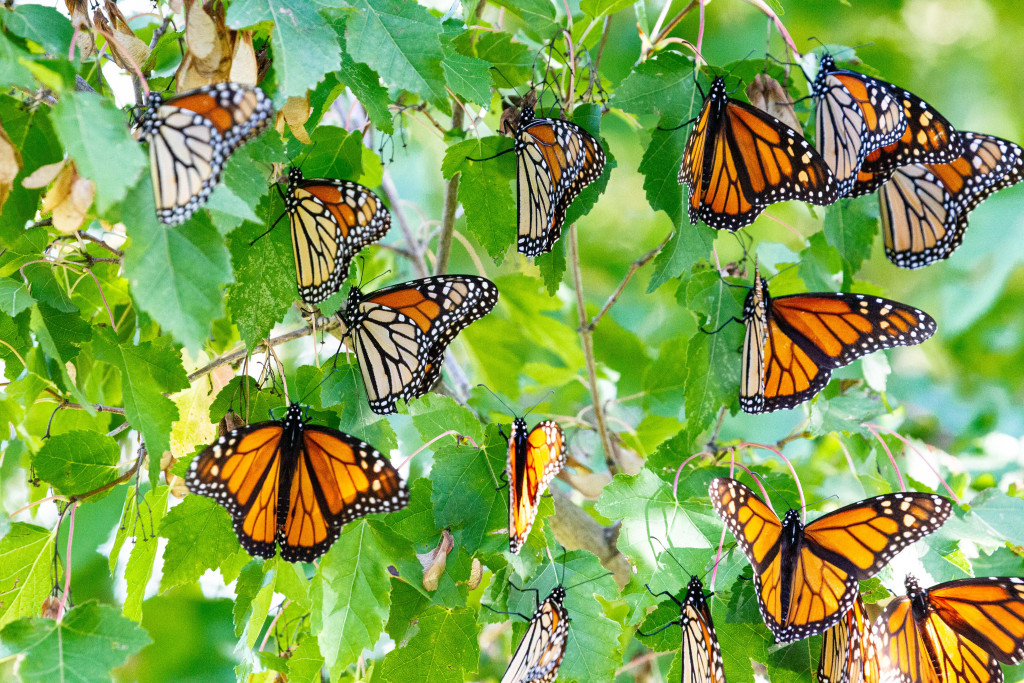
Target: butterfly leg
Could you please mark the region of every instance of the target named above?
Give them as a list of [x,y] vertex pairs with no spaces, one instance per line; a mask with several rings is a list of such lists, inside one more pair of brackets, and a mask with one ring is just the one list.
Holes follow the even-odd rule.
[[539,589],[535,588],[523,588],[517,585],[509,578],[509,584],[514,588],[523,593],[528,592],[534,592],[535,596],[535,608],[539,607],[540,603],[539,594]]

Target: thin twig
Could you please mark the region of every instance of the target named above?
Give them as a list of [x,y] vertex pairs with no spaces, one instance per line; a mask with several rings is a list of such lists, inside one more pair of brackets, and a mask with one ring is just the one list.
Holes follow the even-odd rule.
[[801,482],[792,463],[787,457],[783,455],[780,449],[773,446],[754,442],[745,442],[738,445],[737,448],[758,448],[774,452],[788,467],[795,481],[800,499],[803,521],[806,522],[806,502]]
[[[454,230],[455,216],[458,205],[458,191],[460,183],[461,172],[455,172],[445,185],[444,198],[441,227],[435,270],[435,275],[441,275],[447,273]],[[465,113],[462,108],[454,107],[452,118],[452,130],[461,130]]]
[[603,408],[601,404],[596,373],[596,364],[593,345],[592,330],[587,329],[587,317],[583,290],[577,231],[575,223],[570,226],[568,243],[569,259],[572,265],[574,286],[580,327],[578,331],[581,339],[586,364],[594,414],[605,455],[610,469],[621,470],[621,465],[606,424]]
[[405,238],[408,250],[413,254],[413,265],[419,277],[426,277],[431,273],[426,264],[421,246],[414,234],[404,211],[401,207],[397,191],[387,169],[385,169],[382,175],[381,187],[391,206],[391,211],[398,223],[399,227]]
[[762,0],[743,0],[747,3],[759,9],[769,17],[775,25],[783,39],[792,51],[797,62],[801,58],[801,54],[783,23],[776,13]]
[[649,262],[664,248],[674,233],[670,231],[660,244],[645,254],[633,261],[629,270],[623,280],[607,301],[604,306],[600,311],[586,326],[588,330],[594,330],[597,324],[601,319],[618,299],[625,287],[637,270],[638,270]]

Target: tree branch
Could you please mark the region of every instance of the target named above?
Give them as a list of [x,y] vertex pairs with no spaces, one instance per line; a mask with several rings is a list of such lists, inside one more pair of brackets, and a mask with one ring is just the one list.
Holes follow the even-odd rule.
[[592,330],[587,328],[587,318],[583,290],[576,224],[569,227],[568,245],[569,259],[572,265],[574,285],[580,326],[578,331],[580,336],[587,369],[589,385],[592,400],[595,419],[609,468],[614,472],[621,469],[619,458],[608,430],[597,384],[596,369],[592,335]]
[[[458,205],[458,191],[462,172],[457,172],[446,182],[441,227],[435,271],[435,275],[447,274],[453,236],[455,217]],[[452,122],[452,131],[462,128],[464,117],[464,110],[456,105],[453,109]]]
[[588,323],[586,323],[586,328],[591,331],[595,328],[600,319],[606,314],[611,307],[618,299],[626,285],[637,270],[645,265],[653,259],[665,246],[671,238],[674,233],[670,231],[660,244],[645,254],[633,261],[627,274],[623,280],[607,301],[604,306],[596,316]]

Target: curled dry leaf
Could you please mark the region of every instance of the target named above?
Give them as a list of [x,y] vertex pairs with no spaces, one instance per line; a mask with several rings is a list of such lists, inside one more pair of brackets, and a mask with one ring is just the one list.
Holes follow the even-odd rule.
[[480,585],[482,578],[482,565],[479,559],[474,557],[471,564],[471,571],[469,580],[467,581],[467,585],[470,591],[475,590]]
[[79,57],[83,60],[89,59],[96,54],[95,38],[90,29],[92,25],[88,13],[88,0],[64,0],[70,16],[72,25],[78,29],[75,33],[75,44],[79,53]]
[[447,556],[454,547],[454,539],[447,528],[442,531],[442,537],[437,547],[429,552],[416,555],[424,569],[422,582],[425,589],[432,592],[437,589],[440,578],[446,567]]
[[257,85],[258,69],[256,55],[253,47],[251,31],[241,31],[236,34],[229,76],[230,82],[252,85]]
[[112,0],[107,0],[105,8],[110,20],[97,10],[94,14],[93,19],[94,25],[112,35],[115,40],[110,42],[111,56],[117,65],[133,72],[136,68],[141,71],[149,58],[150,50],[147,44],[135,36],[126,19]]
[[0,209],[3,206],[13,187],[13,182],[24,165],[19,151],[10,139],[0,124]]
[[71,233],[79,229],[84,221],[87,212],[93,201],[95,190],[94,182],[78,175],[74,162],[67,160],[44,166],[38,169],[22,182],[23,186],[30,189],[37,189],[53,183],[42,200],[42,213],[52,213],[53,227],[61,233]]
[[746,93],[749,100],[754,106],[770,114],[803,135],[803,129],[795,114],[792,98],[786,90],[773,78],[762,73],[757,75],[747,88]]
[[228,81],[230,79],[233,39],[233,33],[225,24],[225,12],[223,4],[205,4],[198,2],[185,2],[186,21],[185,36],[188,49],[177,72],[178,92],[184,91],[215,83]]
[[297,140],[305,144],[313,144],[304,126],[305,122],[309,119],[311,112],[308,97],[303,97],[290,97],[282,109],[278,112],[275,127],[279,133],[283,133],[285,124]]

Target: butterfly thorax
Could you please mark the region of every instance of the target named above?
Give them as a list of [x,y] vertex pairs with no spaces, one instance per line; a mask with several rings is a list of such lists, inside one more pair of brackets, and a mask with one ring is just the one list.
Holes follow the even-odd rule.
[[561,606],[565,599],[567,594],[564,586],[559,585],[554,588],[544,602],[550,601],[555,603],[556,605]]
[[755,275],[755,284],[750,290],[744,302],[743,318],[746,323],[756,320],[761,322],[763,326],[767,324],[766,312],[768,301],[768,288],[767,281],[758,275]]
[[277,522],[279,527],[283,528],[287,520],[292,479],[297,467],[303,436],[303,429],[306,421],[303,407],[297,403],[290,404],[282,421],[282,431],[280,443],[280,458],[279,481],[277,512]]
[[157,116],[157,112],[165,100],[159,92],[151,91],[140,116],[140,126],[143,133],[150,134],[162,125],[162,120]]
[[829,77],[837,68],[836,63],[832,55],[826,53],[821,57],[817,74],[811,88],[813,95],[818,96],[826,92],[829,87],[827,80]]
[[[688,583],[686,596],[684,605],[688,603],[700,612],[706,603],[706,597],[703,584],[699,577],[693,576]],[[685,612],[683,616],[685,619]]]
[[359,306],[364,297],[361,289],[357,286],[353,285],[350,290],[348,296],[344,305],[339,309],[338,314],[346,326],[345,335],[350,334],[353,327],[358,323],[358,316]]
[[910,600],[915,620],[919,622],[924,620],[927,616],[930,610],[927,591],[921,587],[917,579],[912,575],[908,574],[905,581],[907,596]]
[[521,500],[523,494],[525,474],[527,464],[528,430],[524,419],[516,417],[512,424],[509,437],[509,443],[508,474],[515,477],[515,495],[517,500]]
[[296,189],[304,180],[304,176],[302,172],[299,168],[293,166],[289,168],[287,181],[288,186],[285,198],[286,209],[290,211],[298,207],[299,201],[295,194]]
[[780,602],[783,607],[782,615],[784,619],[789,608],[792,586],[792,581],[795,571],[795,565],[799,557],[804,534],[804,525],[801,520],[799,511],[795,509],[789,509],[783,518],[779,546],[781,582],[780,592],[781,596]]

